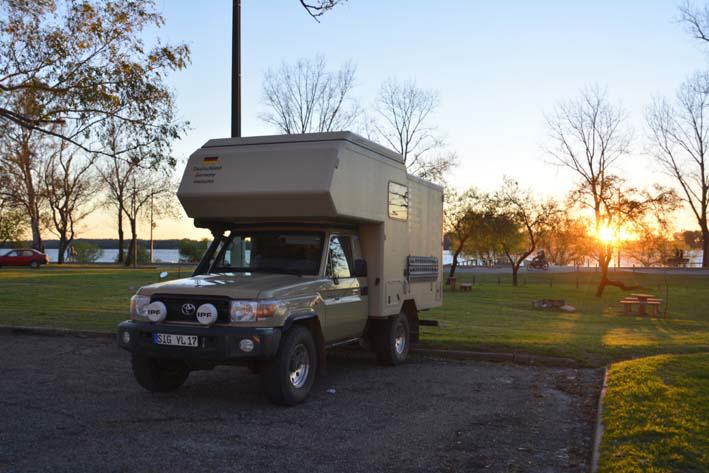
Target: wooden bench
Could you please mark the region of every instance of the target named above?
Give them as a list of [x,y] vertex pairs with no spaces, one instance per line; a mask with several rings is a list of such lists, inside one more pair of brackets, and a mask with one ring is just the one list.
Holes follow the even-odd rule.
[[659,312],[659,308],[663,301],[662,299],[654,298],[649,298],[641,300],[636,297],[626,297],[620,301],[621,306],[623,304],[624,314],[628,315],[632,314],[632,306],[638,304],[638,315],[646,315],[646,308],[650,307],[652,316],[657,316]]
[[472,283],[461,283],[460,286],[460,290],[463,292],[472,292]]

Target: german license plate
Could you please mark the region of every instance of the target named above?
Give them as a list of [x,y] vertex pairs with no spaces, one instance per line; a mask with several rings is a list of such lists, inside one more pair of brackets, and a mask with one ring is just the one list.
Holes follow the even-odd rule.
[[190,347],[198,347],[198,336],[194,335],[178,335],[174,334],[154,333],[153,338],[154,344],[163,345],[177,346]]

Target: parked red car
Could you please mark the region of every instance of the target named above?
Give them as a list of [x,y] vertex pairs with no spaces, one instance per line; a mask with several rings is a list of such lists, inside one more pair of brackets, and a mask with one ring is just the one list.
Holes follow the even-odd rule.
[[33,268],[39,268],[41,264],[48,264],[48,258],[46,254],[33,249],[14,249],[5,254],[0,257],[0,266],[29,266]]

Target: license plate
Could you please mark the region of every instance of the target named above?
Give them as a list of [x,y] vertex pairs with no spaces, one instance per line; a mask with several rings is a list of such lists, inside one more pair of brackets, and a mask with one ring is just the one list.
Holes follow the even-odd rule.
[[187,347],[198,347],[198,336],[192,335],[179,335],[173,334],[153,333],[153,340],[155,344],[162,345],[180,346]]

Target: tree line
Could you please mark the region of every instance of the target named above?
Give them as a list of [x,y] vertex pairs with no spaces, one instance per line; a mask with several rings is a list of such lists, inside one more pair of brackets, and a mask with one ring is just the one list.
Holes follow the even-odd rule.
[[[114,213],[121,261],[136,263],[138,223],[151,210],[158,215],[173,210],[175,160],[171,146],[190,126],[177,117],[174,94],[166,84],[166,76],[189,66],[190,52],[186,44],[145,43],[146,31],[158,30],[164,23],[152,0],[0,0],[0,243],[17,240],[28,227],[34,248],[42,250],[46,231],[59,239],[60,259],[75,240],[80,223],[99,206]],[[460,250],[488,239],[485,251],[503,255],[513,267],[513,279],[526,258],[541,247],[561,262],[579,253],[593,254],[602,273],[599,295],[607,285],[623,286],[610,278],[608,269],[622,232],[631,228],[645,254],[673,244],[668,236],[671,213],[682,204],[694,215],[698,226],[692,241],[703,248],[703,267],[709,267],[709,174],[706,161],[708,126],[703,116],[709,99],[709,73],[700,72],[687,79],[672,98],[656,98],[646,109],[648,152],[675,184],[671,189],[652,184],[638,189],[624,179],[618,165],[629,158],[634,147],[624,111],[601,86],[587,87],[574,99],[559,102],[546,116],[548,135],[546,154],[575,177],[575,188],[564,201],[543,200],[508,177],[498,191],[484,195],[473,187],[463,192],[448,190],[446,198],[446,231]],[[414,80],[384,79],[373,103],[365,105],[355,98],[356,66],[350,62],[332,70],[323,56],[270,68],[263,77],[263,120],[281,133],[303,133],[351,129],[400,153],[410,173],[444,184],[458,158],[434,123],[440,97],[437,91],[419,86]],[[687,4],[680,8],[684,26],[701,43],[708,43],[709,12]],[[341,1],[299,2],[316,21]]]
[[[114,209],[118,226],[120,261],[137,261],[137,222],[149,204],[159,211],[165,208],[159,201],[170,197],[175,160],[171,155],[172,142],[185,131],[188,124],[176,119],[174,95],[165,82],[166,74],[186,68],[191,53],[185,44],[144,43],[144,31],[163,26],[164,20],[151,1],[1,0],[0,5],[0,214],[1,242],[19,239],[24,229],[18,222],[26,223],[29,228],[33,247],[43,252],[45,230],[58,238],[60,264],[74,241],[81,222],[98,206]],[[130,229],[129,258],[125,256],[122,243],[124,220]]]

